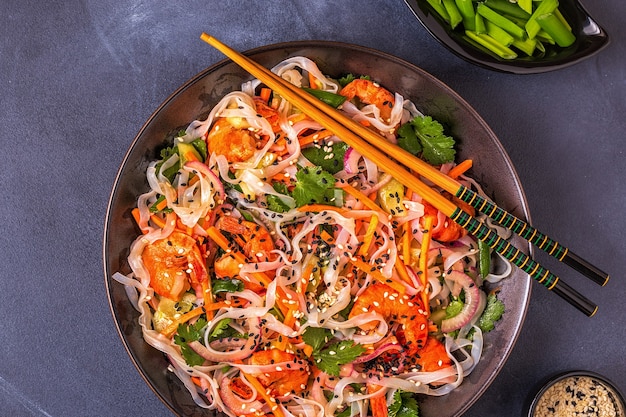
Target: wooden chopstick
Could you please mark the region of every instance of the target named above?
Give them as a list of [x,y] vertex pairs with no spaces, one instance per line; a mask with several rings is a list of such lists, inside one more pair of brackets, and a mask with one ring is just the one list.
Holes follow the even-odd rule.
[[[558,277],[507,241],[501,238],[497,233],[441,195],[440,193],[424,183],[378,148],[374,146],[351,130],[360,131],[359,124],[342,115],[334,109],[280,78],[269,70],[231,48],[212,36],[202,33],[201,39],[220,51],[248,72],[326,128],[331,131],[363,155],[379,166],[384,166],[386,171],[410,189],[418,193],[427,201],[439,210],[528,274],[538,282],[564,299],[589,317],[593,316],[597,310],[597,305],[566,284]],[[428,170],[424,177],[434,182],[441,179]],[[394,156],[405,158],[398,152],[394,152]],[[389,150],[387,141],[385,152]],[[446,176],[450,181],[457,182]]]

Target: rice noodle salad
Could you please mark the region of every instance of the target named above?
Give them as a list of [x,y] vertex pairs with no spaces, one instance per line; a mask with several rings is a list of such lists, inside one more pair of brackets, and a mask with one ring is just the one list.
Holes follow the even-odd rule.
[[[420,397],[445,395],[459,386],[481,359],[484,333],[492,329],[505,310],[495,291],[486,291],[485,281],[495,283],[511,273],[510,265],[400,182],[255,79],[223,97],[202,120],[197,120],[165,142],[159,159],[150,163],[146,173],[149,191],[139,196],[133,214],[140,231],[129,251],[130,274],[115,273],[138,313],[145,342],[167,355],[170,370],[183,382],[197,406],[230,416],[379,416],[417,415]],[[349,74],[337,80],[324,75],[311,59],[295,56],[276,65],[271,71],[324,101],[483,195],[480,185],[467,175],[472,161],[455,162],[454,139],[444,133],[444,128],[397,92],[391,92],[367,76]]]

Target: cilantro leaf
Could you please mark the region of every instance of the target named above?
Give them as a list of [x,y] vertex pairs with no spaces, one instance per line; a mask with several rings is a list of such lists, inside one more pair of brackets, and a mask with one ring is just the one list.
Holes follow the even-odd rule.
[[296,184],[293,190],[292,194],[297,206],[299,207],[309,204],[322,203],[326,204],[330,202],[333,197],[335,185],[335,179],[333,175],[319,167],[309,167],[299,170],[296,174]]
[[389,417],[419,417],[419,406],[415,398],[412,393],[399,390],[394,392],[393,397],[394,401],[388,408],[388,413]]
[[488,332],[494,329],[496,321],[500,320],[504,312],[505,308],[504,303],[498,299],[496,293],[490,293],[487,298],[487,303],[482,315],[481,316],[478,321],[478,325],[483,332]]
[[302,155],[306,158],[313,164],[319,166],[332,174],[335,174],[345,168],[344,167],[343,160],[346,152],[349,146],[344,142],[334,142],[331,146],[327,145],[318,147],[316,146],[310,146],[302,149]]
[[444,135],[443,126],[437,121],[428,116],[414,118],[411,122],[415,129],[416,134],[419,138],[423,147],[423,151],[422,155],[425,160],[432,164],[436,165],[454,161],[455,156],[454,143],[453,137]]
[[307,327],[302,334],[302,338],[304,342],[308,345],[312,347],[314,352],[318,352],[328,341],[332,337],[332,333],[329,329],[314,327]]
[[188,342],[197,341],[203,336],[203,330],[207,323],[206,319],[200,318],[193,324],[180,324],[178,327],[177,333],[174,337],[174,342],[181,347],[181,353],[186,362],[190,366],[198,366],[204,363],[205,359],[188,346]]
[[[171,147],[167,147],[161,150],[160,153],[161,161],[156,164],[155,168],[157,173],[161,173],[161,168],[164,162],[166,161],[174,155],[177,154],[177,149],[176,145]],[[164,170],[162,173],[171,183],[180,168],[180,162],[178,161],[170,167]]]
[[[272,194],[268,194],[266,198],[268,205],[268,209],[275,212],[281,213],[289,211],[292,208],[287,204],[278,196]],[[273,185],[274,190],[281,194],[290,195],[288,190],[286,184],[279,182],[275,182]]]
[[209,342],[220,339],[233,338],[233,337],[247,339],[247,335],[243,335],[234,328],[230,326],[231,320],[230,318],[226,318],[221,320],[217,323],[209,336]]
[[213,294],[217,294],[221,292],[240,292],[244,290],[244,285],[242,281],[238,279],[217,279],[212,281],[212,287],[211,289]]
[[437,121],[428,116],[418,116],[401,126],[397,131],[398,139],[398,145],[409,152],[420,157],[431,164],[436,165],[454,161],[456,152],[454,148],[455,142],[452,137],[445,135],[443,126]]
[[398,146],[415,155],[421,153],[423,148],[418,138],[412,123],[408,122],[401,126],[397,130],[397,138]]
[[313,353],[315,364],[320,370],[334,376],[339,376],[340,370],[340,366],[351,362],[363,353],[365,349],[361,344],[355,344],[350,340],[344,340],[334,344],[325,349]]
[[[338,83],[343,87],[344,87],[348,84],[353,81],[357,78],[354,74],[350,73],[338,79]],[[370,76],[362,75],[358,78],[363,79],[371,80],[370,79],[372,78]]]

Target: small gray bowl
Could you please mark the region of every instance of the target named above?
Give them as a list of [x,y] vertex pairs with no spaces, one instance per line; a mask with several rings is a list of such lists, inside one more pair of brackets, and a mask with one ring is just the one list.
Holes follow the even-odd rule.
[[615,385],[604,377],[596,373],[587,371],[571,371],[554,376],[546,383],[542,387],[533,398],[528,408],[527,417],[546,417],[550,416],[573,415],[620,417],[626,417],[626,404],[623,396]]

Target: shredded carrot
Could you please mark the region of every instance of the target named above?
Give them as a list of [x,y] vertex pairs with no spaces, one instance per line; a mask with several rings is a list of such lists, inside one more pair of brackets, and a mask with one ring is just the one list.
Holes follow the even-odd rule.
[[281,182],[286,184],[289,185],[291,184],[291,177],[286,175],[284,172],[274,175],[270,180],[272,182]]
[[297,211],[302,212],[315,212],[330,211],[334,211],[340,213],[344,213],[349,210],[344,208],[330,205],[320,204],[309,204],[297,208]]
[[288,120],[291,125],[292,125],[301,121],[306,120],[310,120],[310,117],[305,113],[297,113],[290,116],[289,116]]
[[308,73],[309,85],[311,89],[318,89],[318,81],[316,77],[310,72]]
[[156,209],[160,211],[165,209],[166,207],[167,209],[167,203],[168,203],[166,198],[164,198],[156,204]]
[[341,188],[361,202],[370,209],[386,215],[388,214],[369,197],[350,185],[346,183],[338,183],[337,187]]
[[299,136],[298,140],[301,147],[320,141],[334,134],[328,130],[322,130],[305,136]]
[[379,216],[376,214],[372,215],[366,232],[363,238],[363,243],[359,249],[358,254],[362,256],[367,254],[368,251],[372,244],[375,231],[377,226],[379,222]]
[[184,158],[188,161],[199,161],[199,160],[194,152],[190,151],[184,153]]
[[390,278],[385,277],[377,268],[362,260],[357,258],[352,258],[350,261],[352,264],[362,271],[370,275],[380,282],[390,286],[401,294],[405,294],[405,287],[400,283]]
[[414,286],[414,285],[407,271],[406,266],[404,263],[400,262],[395,262],[394,266],[396,271],[400,277],[401,278],[408,284],[412,286]]
[[[386,396],[383,394],[370,397],[370,406],[371,412],[373,417],[388,417],[388,409],[386,400]],[[383,386],[377,385],[368,382],[366,386],[368,394],[372,394],[377,392],[384,388]]]
[[429,313],[429,301],[427,287],[427,273],[428,269],[427,264],[428,258],[428,254],[432,237],[432,231],[434,220],[434,216],[426,216],[424,226],[425,230],[423,234],[419,259],[420,279],[423,287],[422,296],[422,300],[424,305],[424,309]]
[[463,174],[471,168],[474,162],[470,159],[466,159],[458,164],[449,171],[448,176],[451,178],[455,179],[459,177],[459,176]]
[[269,103],[272,91],[270,88],[264,87],[260,89],[260,97],[265,103]]
[[151,221],[158,227],[161,228],[163,228],[167,225],[166,224],[165,220],[164,220],[155,214],[152,214],[150,217]]
[[241,372],[245,377],[256,390],[270,408],[275,417],[286,417],[279,405],[277,404],[275,399],[269,395],[268,390],[259,382],[257,378],[249,374]]
[[[136,224],[141,228],[140,223],[140,212],[139,208],[133,208],[131,212],[132,215]],[[146,233],[145,231],[144,234]]]
[[411,242],[412,238],[410,222],[405,222],[403,226],[403,231],[404,233],[402,237],[402,252],[403,262],[408,265],[411,264]]
[[301,349],[304,354],[308,357],[309,357],[312,355],[313,351],[313,347],[309,345],[305,344],[303,348]]
[[[411,264],[411,244],[412,238],[411,227],[410,222],[405,222],[403,228],[404,233],[402,243],[403,241],[403,252],[402,250],[404,264],[408,265]],[[405,193],[405,197],[407,200],[411,200],[413,192],[408,188]]]

